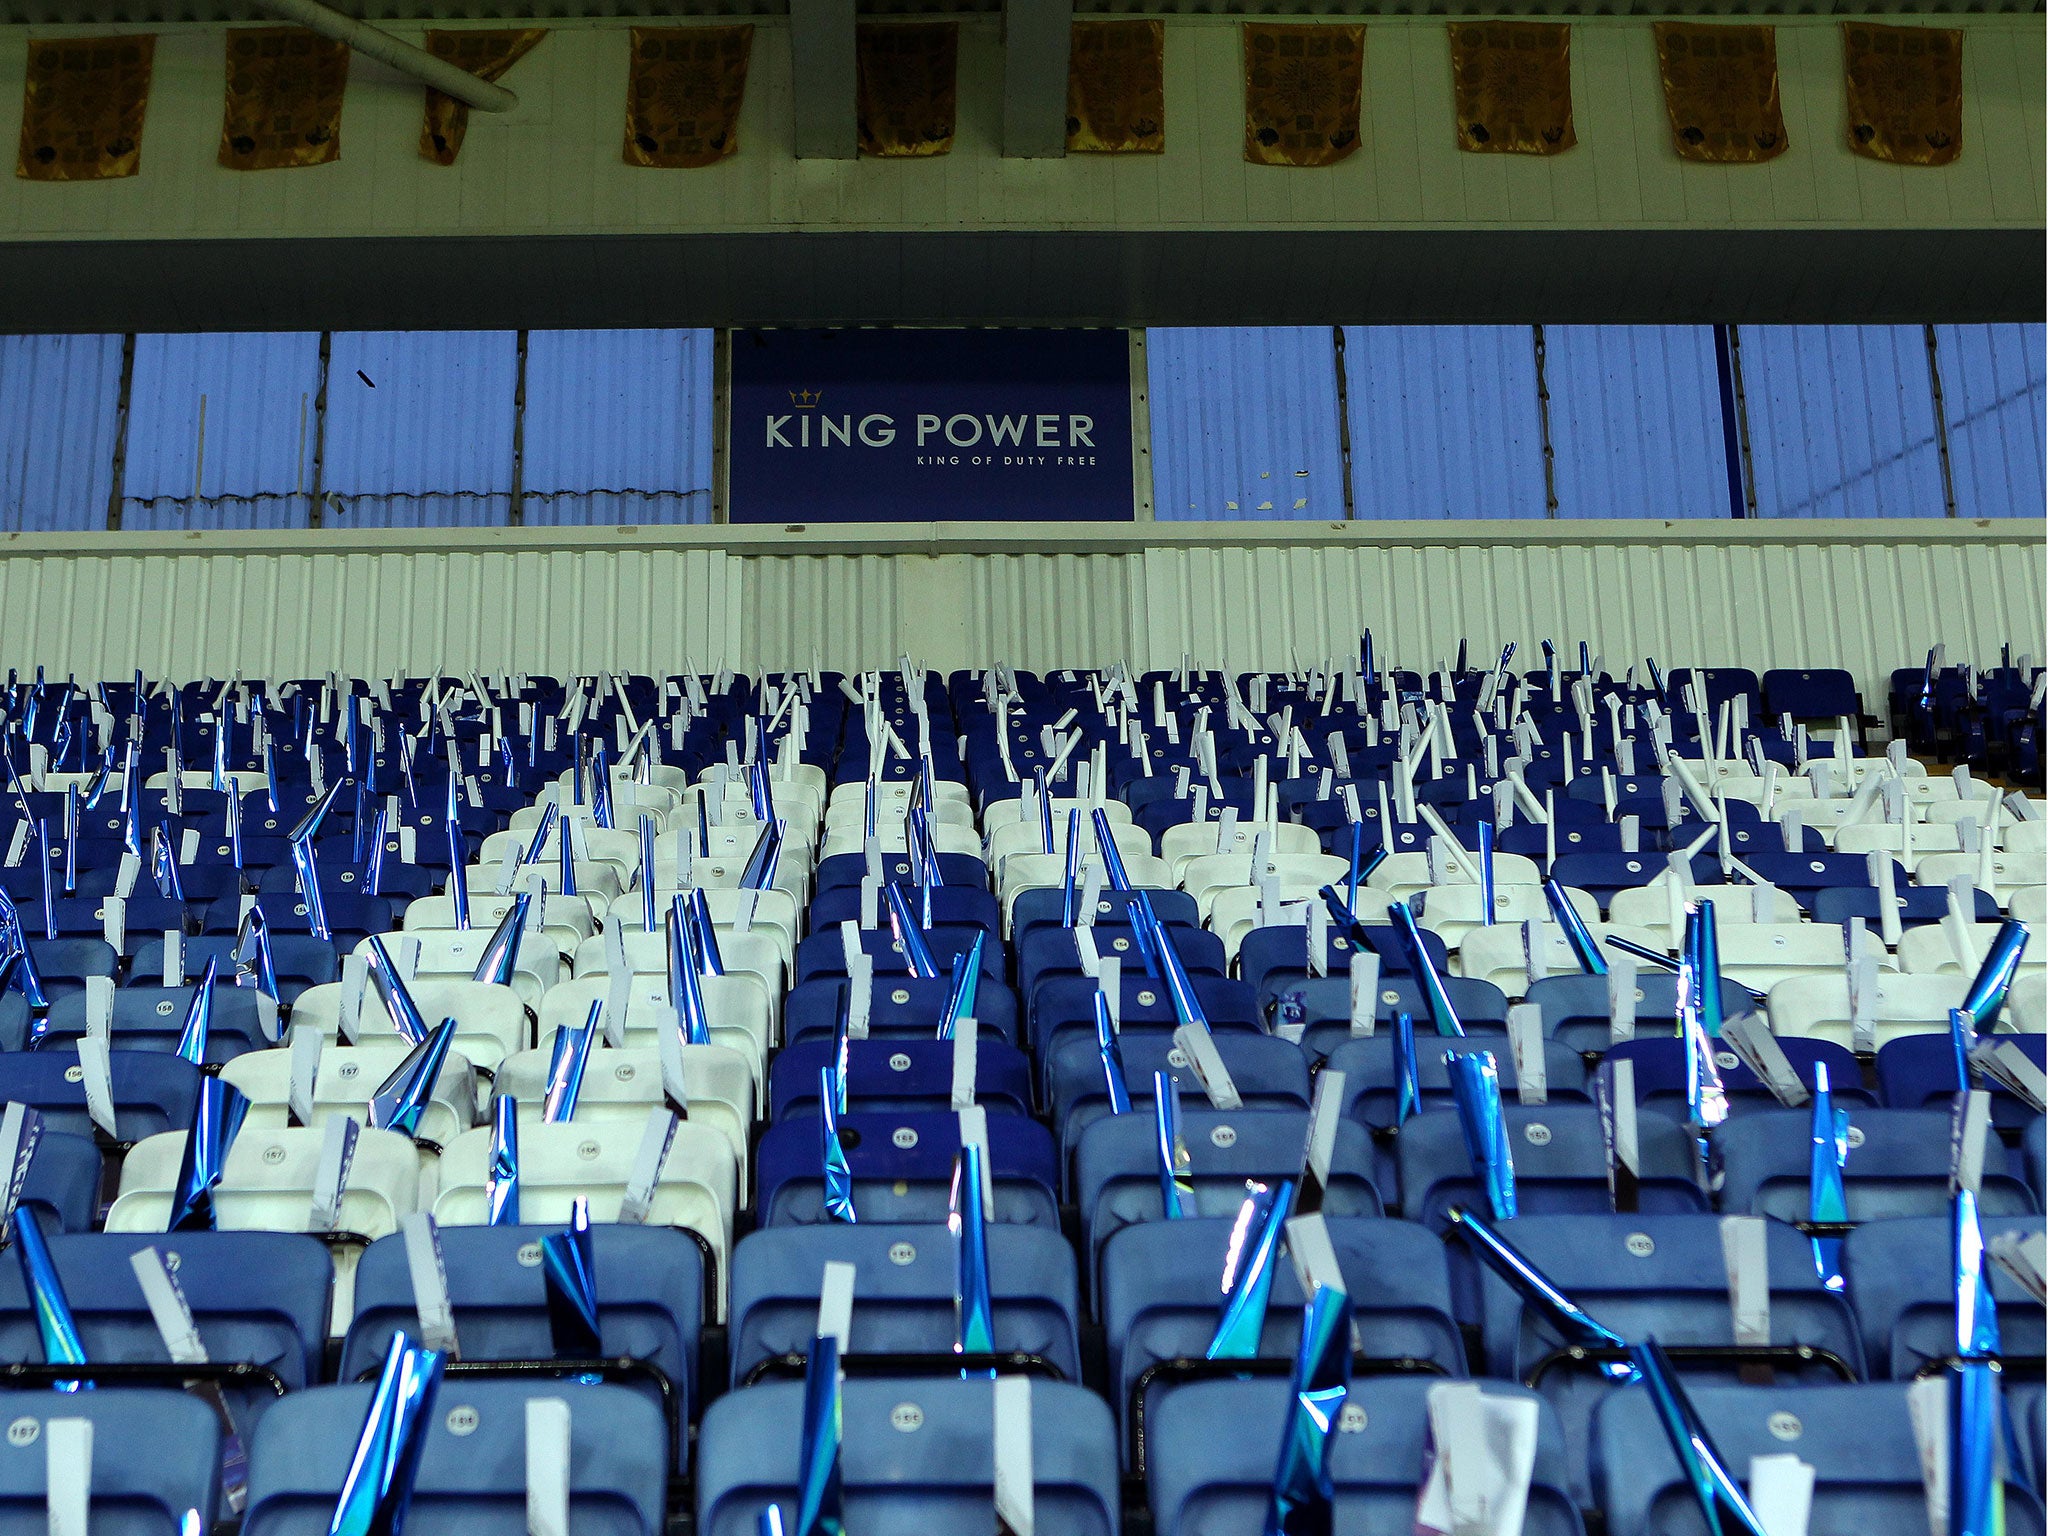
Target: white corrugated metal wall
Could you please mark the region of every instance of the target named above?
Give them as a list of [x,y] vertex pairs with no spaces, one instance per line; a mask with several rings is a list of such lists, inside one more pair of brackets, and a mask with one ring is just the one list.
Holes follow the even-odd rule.
[[1635,523],[1589,522],[1522,533],[1420,524],[1249,530],[1240,525],[1186,525],[1170,533],[1065,527],[1032,535],[1049,552],[1028,552],[958,525],[887,536],[812,537],[704,529],[506,534],[363,534],[347,549],[285,553],[125,554],[20,551],[0,561],[0,666],[121,677],[134,667],[171,675],[490,670],[566,671],[604,667],[878,668],[906,654],[942,668],[1004,662],[1036,670],[1114,662],[1282,667],[1348,650],[1370,625],[1383,659],[1426,666],[1453,653],[1461,636],[1477,647],[1586,639],[1617,668],[1654,656],[1663,664],[1844,665],[1873,698],[1889,672],[1943,641],[1954,660],[1992,661],[2001,644],[2043,655],[2048,551],[2028,524],[1809,523],[1791,540],[1755,524],[1663,531]]

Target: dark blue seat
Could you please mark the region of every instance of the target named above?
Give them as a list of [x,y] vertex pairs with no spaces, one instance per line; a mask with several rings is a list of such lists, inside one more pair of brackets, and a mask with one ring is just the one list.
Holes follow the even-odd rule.
[[[1851,1231],[1841,1251],[1849,1298],[1863,1331],[1865,1355],[1874,1379],[1910,1380],[1928,1364],[1955,1354],[1955,1285],[1952,1266],[1953,1218],[1947,1214],[1869,1222]],[[2020,1362],[2035,1361],[2034,1375],[2044,1351],[2043,1307],[2003,1267],[1987,1257],[1984,1266],[1997,1307],[2001,1349],[2011,1379],[2021,1375]],[[2041,1216],[1983,1217],[1982,1230],[1987,1243],[2008,1231],[2030,1236],[2037,1250],[2045,1227]]]
[[[1914,1109],[1946,1105],[1960,1088],[1952,1041],[1946,1033],[1925,1032],[1894,1037],[1879,1049],[1876,1059],[1877,1080],[1884,1105],[1888,1107]],[[1992,1094],[1993,1123],[2003,1132],[2018,1133],[2036,1114],[2030,1104],[1998,1082],[1986,1076],[1968,1086],[1988,1088]],[[2041,1069],[2048,1069],[2048,1036],[2036,1034],[1997,1035],[1996,1044],[2011,1044]]]
[[93,1426],[93,1476],[89,1515],[93,1536],[157,1536],[178,1530],[188,1511],[196,1511],[199,1531],[210,1530],[216,1514],[222,1431],[216,1411],[199,1398],[181,1392],[106,1388],[73,1394],[20,1393],[10,1405],[11,1431],[21,1449],[0,1458],[0,1527],[25,1532],[49,1529],[48,1468],[43,1431],[53,1419],[86,1419]]
[[[1681,1038],[1673,1035],[1639,1038],[1611,1045],[1595,1077],[1611,1078],[1612,1064],[1623,1059],[1634,1063],[1636,1101],[1682,1120],[1686,1114],[1687,1045]],[[1835,1042],[1807,1037],[1785,1036],[1777,1041],[1797,1076],[1811,1090],[1816,1079],[1815,1064],[1826,1064],[1835,1102],[1845,1107],[1875,1106],[1877,1097],[1861,1086],[1861,1067],[1853,1053]],[[1715,1051],[1716,1065],[1731,1114],[1773,1110],[1783,1107],[1768,1087],[1724,1044]]]
[[[889,1039],[933,1039],[951,990],[948,978],[922,979],[896,974],[877,981],[872,997],[869,1025],[871,1036]],[[843,977],[823,976],[797,985],[788,993],[784,1008],[784,1037],[788,1046],[818,1035],[832,1037],[844,1007],[847,983]],[[1020,1034],[1016,997],[1009,987],[984,975],[977,985],[974,1014],[979,1034],[1014,1042]]]
[[[120,1139],[129,1143],[160,1132],[189,1128],[202,1074],[200,1069],[170,1052],[120,1049],[109,1051],[111,1094]],[[41,1111],[49,1129],[90,1137],[94,1128],[87,1107],[77,1051],[45,1047],[32,1052],[0,1052],[0,1102],[20,1102]]]
[[[164,988],[158,985],[136,984],[114,990],[109,1038],[119,1051],[175,1052],[180,1040],[194,987]],[[213,988],[206,1060],[209,1065],[224,1063],[245,1051],[263,1049],[274,1043],[265,1036],[255,990],[217,980]],[[57,998],[32,1043],[36,1050],[75,1051],[77,1039],[87,1032],[86,1003],[83,993]]]
[[[1946,1212],[1950,1204],[1951,1115],[1945,1110],[1879,1108],[1852,1112],[1850,1154],[1843,1170],[1848,1219],[1855,1222]],[[1722,1171],[1721,1206],[1724,1211],[1756,1213],[1794,1222],[1806,1219],[1810,1183],[1811,1115],[1807,1109],[1779,1109],[1732,1117],[1713,1130]],[[1980,1206],[1985,1215],[2031,1215],[2038,1209],[2032,1190],[2010,1167],[2004,1144],[1994,1134],[1986,1138]]]
[[[861,1220],[882,1223],[943,1222],[947,1219],[950,1187],[960,1147],[959,1117],[947,1112],[907,1112],[886,1115],[853,1111],[839,1117],[840,1136],[854,1183],[854,1203]],[[756,1219],[761,1226],[826,1222],[823,1191],[821,1123],[816,1116],[780,1120],[763,1134],[756,1150]],[[1059,1228],[1057,1160],[1050,1132],[1034,1120],[1013,1115],[988,1116],[989,1166],[994,1189],[996,1219]]]
[[[846,1091],[852,1108],[875,1113],[948,1109],[952,1091],[954,1043],[948,1040],[868,1039],[848,1042]],[[834,1040],[815,1032],[777,1052],[770,1070],[769,1097],[771,1121],[817,1113],[821,1070],[833,1064]],[[981,1037],[977,1020],[975,1103],[995,1113],[1029,1115],[1031,1104],[1030,1060],[998,1036]]]

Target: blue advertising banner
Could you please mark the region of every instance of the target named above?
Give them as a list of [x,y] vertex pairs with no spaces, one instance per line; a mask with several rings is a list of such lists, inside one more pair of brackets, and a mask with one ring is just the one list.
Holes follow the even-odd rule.
[[1114,329],[769,329],[731,333],[728,460],[728,519],[737,523],[1053,520],[1131,520],[1134,515],[1128,337]]

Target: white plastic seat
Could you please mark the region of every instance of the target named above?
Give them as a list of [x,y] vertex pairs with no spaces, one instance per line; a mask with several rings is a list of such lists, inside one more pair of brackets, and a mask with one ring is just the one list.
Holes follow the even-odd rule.
[[1748,923],[1717,924],[1717,944],[1722,975],[1764,993],[1787,978],[1816,971],[1841,972],[1847,962],[1846,929],[1833,923]]
[[1850,799],[1831,798],[1807,800],[1784,807],[1779,811],[1777,819],[1781,822],[1788,819],[1818,834],[1826,845],[1833,847],[1840,831],[1851,822],[1851,816],[1875,818],[1880,814],[1875,806],[1858,806]]
[[1774,814],[1790,801],[1810,801],[1816,798],[1811,781],[1782,767],[1770,782],[1760,775],[1748,778],[1733,777],[1716,786],[1720,794],[1731,800],[1737,799],[1761,806],[1767,794],[1773,795]]
[[[1899,825],[1888,823],[1866,823],[1841,827],[1835,837],[1835,852],[1846,854],[1889,853],[1898,861],[1905,860],[1906,830]],[[1930,857],[1961,852],[1959,828],[1949,824],[1915,824],[1911,831],[1911,851],[1907,869],[1914,872]]]
[[[469,980],[419,977],[408,989],[423,1018],[432,1026],[448,1016],[458,1020],[452,1049],[458,1050],[481,1072],[494,1074],[507,1055],[532,1047],[531,1026],[527,1009],[513,988]],[[341,983],[314,986],[300,995],[292,1010],[291,1025],[311,1024],[319,1028],[331,1047],[338,1040]],[[394,1032],[374,994],[366,989],[360,1021],[362,1043],[373,1043]]]
[[[1670,902],[1667,893],[1671,878],[1668,869],[1644,886],[1617,890],[1610,903],[1607,917],[1616,924],[1668,930]],[[1758,921],[1753,887],[1695,887],[1695,894],[1713,901],[1717,925]],[[1803,916],[1796,900],[1788,893],[1773,886],[1763,920],[1776,923],[1797,923]]]
[[[754,1079],[757,1110],[765,1109],[767,1051],[776,1040],[775,1015],[769,999],[751,976],[701,976],[700,981],[712,1043],[733,1050],[744,1058]],[[557,1028],[580,1029],[588,1017],[591,1004],[608,1000],[611,986],[609,975],[596,975],[559,982],[541,1001],[538,1037],[542,1051],[549,1049]],[[653,1047],[658,1029],[676,1027],[666,974],[636,973],[629,985],[624,1034],[626,1048]]]
[[[1112,824],[1130,824],[1133,820],[1129,806],[1123,801],[1105,796],[1100,802],[1086,798],[1053,795],[1051,799],[1051,811],[1056,824],[1064,824],[1070,812],[1078,811],[1084,824],[1092,824],[1092,812],[1100,808]],[[993,801],[987,807],[982,818],[985,831],[992,834],[997,828],[1019,821],[1036,821],[1036,812],[1027,817],[1027,809],[1033,809],[1025,797],[1016,796]]]
[[1286,885],[1317,887],[1334,882],[1341,883],[1348,877],[1348,861],[1323,853],[1277,853],[1268,857],[1262,869],[1254,870],[1252,853],[1244,852],[1204,854],[1184,861],[1177,867],[1183,888],[1195,899],[1202,918],[1206,921],[1215,897],[1222,892],[1239,887],[1255,887],[1258,878],[1270,877]]
[[2008,1025],[2016,1031],[2039,1034],[2048,1032],[2048,967],[2035,967],[2022,970],[2015,979],[2007,1000]]
[[[547,1226],[567,1224],[575,1198],[587,1198],[592,1223],[617,1222],[645,1125],[605,1118],[548,1123],[535,1114],[521,1114],[518,1128],[520,1213],[523,1224]],[[707,1123],[684,1121],[677,1125],[647,1216],[647,1225],[676,1227],[697,1233],[709,1245],[718,1278],[717,1315],[724,1316],[737,1186],[737,1163],[725,1133]],[[433,1215],[445,1225],[482,1225],[488,1220],[488,1180],[493,1131],[481,1126],[457,1138],[443,1153]]]
[[[597,930],[588,897],[553,894],[539,905],[543,929],[555,939],[558,948],[573,952],[574,946]],[[491,934],[517,899],[516,894],[498,895],[492,888],[499,874],[495,868],[472,867],[467,870],[471,930]],[[404,908],[402,930],[409,933],[424,930],[455,930],[457,926],[453,897],[446,894],[416,898]]]
[[[1948,921],[1923,924],[1904,930],[1897,948],[1898,968],[1910,974],[1941,974],[1958,973],[1974,978],[2000,929],[1998,923],[1969,923],[1958,933],[1954,924]],[[2039,935],[2030,932],[2028,945],[2022,956],[2022,971],[2048,966],[2048,949]],[[1969,953],[1958,954],[1958,941]]]
[[[1429,857],[1426,851],[1392,853],[1372,871],[1366,882],[1374,890],[1385,893],[1389,900],[1404,900],[1417,891],[1431,888]],[[1510,885],[1541,885],[1543,876],[1535,861],[1525,856],[1497,852],[1494,861],[1496,887]],[[1468,880],[1463,869],[1452,859],[1447,862],[1446,883],[1477,883]],[[1478,862],[1476,852],[1467,850],[1475,868]]]
[[[855,779],[832,786],[828,802],[828,811],[844,803],[866,805],[867,785],[865,780]],[[934,800],[954,799],[971,806],[972,798],[965,783],[935,776],[931,783]],[[907,803],[913,791],[912,781],[890,781],[879,785],[876,797],[878,808],[892,800]]]
[[[658,890],[673,892],[697,887],[709,891],[738,889],[754,845],[751,837],[745,839],[743,846],[714,848],[712,854],[694,854],[685,866],[678,860],[684,846],[683,838],[694,835],[689,831],[664,834],[658,844],[655,876]],[[807,899],[812,866],[805,858],[791,856],[795,851],[785,844],[782,856],[778,859],[773,888],[788,893],[800,908]],[[679,870],[687,868],[687,883],[678,879]],[[713,829],[713,843],[720,842],[719,829]],[[614,893],[613,900],[626,892]]]
[[[1411,908],[1419,907],[1417,918],[1420,925],[1438,934],[1449,948],[1456,949],[1472,929],[1486,926],[1482,887],[1466,883],[1436,885],[1407,899]],[[1524,921],[1549,922],[1550,908],[1542,887],[1530,885],[1496,885],[1494,893],[1494,925],[1517,925]],[[1582,890],[1567,888],[1565,895],[1581,918],[1591,926],[1602,921],[1597,898]]]
[[[313,1231],[313,1201],[325,1131],[312,1128],[266,1128],[246,1124],[230,1145],[213,1199],[218,1230]],[[335,1230],[359,1241],[336,1243],[329,1249],[336,1270],[329,1332],[338,1335],[353,1315],[353,1276],[363,1245],[391,1234],[432,1195],[431,1176],[411,1138],[391,1131],[364,1128],[358,1132]],[[188,1131],[173,1131],[147,1137],[130,1149],[123,1163],[119,1191],[104,1225],[108,1232],[164,1232],[171,1219]]]
[[[1017,856],[1042,856],[1045,852],[1041,827],[1037,822],[1013,821],[996,830],[990,837],[985,857],[991,869],[1000,875],[1006,861]],[[1111,823],[1111,837],[1118,853],[1127,862],[1134,857],[1150,857],[1153,852],[1152,837],[1142,828],[1130,823]],[[1093,824],[1083,820],[1079,827],[1083,857],[1093,855],[1099,850]],[[1065,856],[1067,825],[1062,817],[1054,821],[1053,853]]]
[[[642,784],[631,777],[629,770],[613,769],[610,788],[616,825],[622,829],[632,826],[641,812],[662,815],[674,808],[679,793],[671,787],[655,783]],[[587,783],[583,803],[577,803],[572,779],[573,770],[568,770],[541,790],[533,810],[550,803],[559,804],[562,814],[577,819],[590,819],[593,813]]]
[[[1003,863],[999,885],[999,895],[1004,907],[1006,926],[1017,895],[1027,889],[1062,888],[1065,876],[1064,854],[1019,853],[1010,855]],[[1171,889],[1176,883],[1166,862],[1155,855],[1125,855],[1123,861],[1128,878],[1134,888]],[[1089,856],[1084,853],[1083,866],[1085,871]]]
[[[239,769],[229,771],[228,776],[238,794],[245,794],[268,787],[266,775],[260,770]],[[180,773],[180,788],[187,790],[210,790],[213,783],[212,771],[208,769],[186,769]],[[163,790],[169,787],[170,777],[168,771],[160,771],[144,777],[143,788],[153,790]],[[53,780],[56,775],[45,775],[46,780]],[[52,789],[62,788],[58,784],[50,783]]]
[[[614,872],[619,890],[632,882],[640,862],[640,843],[637,831],[578,824],[574,836],[574,854],[580,888],[584,866],[595,864],[608,865]],[[502,864],[508,849],[517,848],[524,859],[533,841],[527,829],[507,830],[486,836],[476,861],[487,868]],[[532,863],[560,866],[562,823],[558,821]]]
[[[823,825],[826,833],[851,831],[857,834],[864,829],[866,810],[864,801],[836,801],[826,812]],[[931,825],[972,829],[975,820],[972,806],[966,801],[941,796],[929,809]],[[886,823],[907,824],[910,800],[891,797],[876,805],[877,828]],[[998,804],[1007,805],[1017,802],[1007,801]],[[1124,820],[1130,819],[1126,807]]]
[[1994,852],[1989,859],[1989,880],[1985,879],[1982,855],[1969,853],[1937,854],[1921,861],[1914,872],[1917,884],[1940,887],[1958,879],[1969,881],[1991,892],[2003,907],[2013,889],[2044,882],[2044,857],[2035,854]]
[[[717,1128],[730,1144],[742,1188],[748,1176],[748,1138],[756,1108],[756,1081],[746,1055],[723,1045],[686,1045],[681,1046],[690,1122]],[[643,1128],[650,1108],[665,1102],[658,1045],[616,1047],[594,1046],[579,1092],[574,1119],[577,1124],[608,1122]],[[546,1096],[551,1051],[537,1048],[508,1059],[497,1077],[496,1092],[513,1097],[537,1120]]]
[[2002,826],[1999,845],[2005,854],[2016,856],[2031,855],[2038,859],[2048,858],[2048,821],[2029,820],[2009,822]]
[[[784,990],[785,953],[779,935],[769,928],[744,931],[718,929],[717,940],[726,975],[755,977],[774,1005],[779,1002]],[[668,962],[666,933],[635,928],[619,935],[626,962],[636,974],[667,973]],[[574,957],[571,974],[578,979],[607,973],[608,936],[585,940]]]
[[2014,888],[2004,909],[2008,917],[2028,924],[2030,932],[2039,933],[2043,925],[2048,923],[2048,885],[2038,884]]
[[[1213,891],[1206,924],[1223,942],[1227,964],[1233,965],[1244,936],[1260,924],[1260,887],[1245,885]],[[1278,892],[1279,903],[1289,907],[1309,900],[1318,900],[1318,886],[1282,880]]]
[[[315,1082],[312,1125],[316,1130],[338,1114],[367,1125],[368,1101],[374,1092],[405,1059],[412,1049],[394,1035],[372,1043],[323,1049]],[[219,1076],[251,1101],[245,1128],[285,1128],[288,1124],[293,1052],[287,1049],[246,1052],[223,1065]],[[476,1124],[478,1101],[476,1073],[467,1058],[451,1047],[436,1081],[433,1097],[420,1119],[418,1136],[439,1148]]]
[[[1910,975],[1880,970],[1870,1005],[1875,1050],[1901,1035],[1949,1032],[1949,1011],[1961,1006],[1971,980],[1961,975]],[[1854,1047],[1847,975],[1817,972],[1783,979],[1769,988],[1766,1008],[1773,1031],[1779,1035],[1825,1039],[1846,1047]]]
[[[777,935],[786,966],[792,963],[801,925],[801,910],[794,894],[779,887],[749,893],[733,888],[703,887],[706,905],[720,934],[735,928],[744,908],[751,906],[751,928]],[[606,917],[606,928],[616,924],[629,933],[643,932],[644,904],[640,891],[629,891],[612,901]],[[658,886],[655,891],[656,933],[661,933],[676,896],[688,893],[677,887]]]
[[[472,979],[487,952],[492,930],[474,926],[468,930],[444,929],[397,931],[377,936],[402,970],[415,980]],[[554,936],[544,928],[528,929],[520,945],[512,985],[529,1007],[538,1003],[540,996],[565,973],[564,958]],[[354,953],[369,956],[369,939],[357,944]]]
[[[1523,932],[1520,924],[1496,925],[1470,928],[1449,960],[1453,974],[1490,981],[1512,1000],[1525,996],[1530,976],[1524,953]],[[1542,976],[1581,974],[1582,969],[1561,928],[1547,921],[1539,931],[1537,959],[1543,965]],[[1663,953],[1666,947],[1662,932],[1613,924],[1588,923],[1596,942],[1612,935]],[[1583,910],[1574,898],[1574,910]]]
[[1224,841],[1221,821],[1204,821],[1168,825],[1161,834],[1159,852],[1179,873],[1193,859],[1221,854],[1250,855],[1260,834],[1265,834],[1270,855],[1320,853],[1322,846],[1314,830],[1299,823],[1238,820],[1228,842]]

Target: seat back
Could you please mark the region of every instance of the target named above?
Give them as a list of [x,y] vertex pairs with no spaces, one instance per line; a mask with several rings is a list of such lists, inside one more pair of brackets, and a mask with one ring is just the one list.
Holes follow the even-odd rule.
[[198,1512],[201,1530],[209,1529],[215,1516],[222,1433],[216,1411],[198,1398],[174,1392],[106,1388],[73,1394],[21,1393],[10,1406],[9,1444],[0,1451],[0,1527],[25,1532],[48,1530],[48,1470],[45,1435],[53,1420],[85,1419],[93,1426],[89,1520],[93,1536],[176,1536],[189,1510]]
[[[537,1398],[564,1400],[570,1409],[569,1501],[571,1528],[580,1536],[661,1536],[671,1457],[659,1408],[625,1387],[560,1380],[532,1381],[449,1376],[442,1380],[426,1424],[407,1528],[462,1530],[466,1536],[524,1536],[527,1526],[526,1403]],[[245,1536],[326,1536],[340,1491],[351,1466],[374,1387],[365,1383],[321,1387],[292,1395],[266,1415],[250,1446],[249,1506],[243,1527]]]
[[[1952,1153],[1951,1116],[1946,1110],[1882,1109],[1852,1110],[1844,1186],[1848,1220],[1857,1222],[1947,1211]],[[1812,1116],[1807,1109],[1782,1109],[1729,1118],[1712,1133],[1722,1172],[1721,1205],[1725,1211],[1770,1215],[1786,1221],[1805,1220],[1809,1206]],[[2012,1173],[2005,1145],[1987,1129],[1979,1206],[1986,1215],[2032,1214],[2038,1209],[2032,1191]]]

